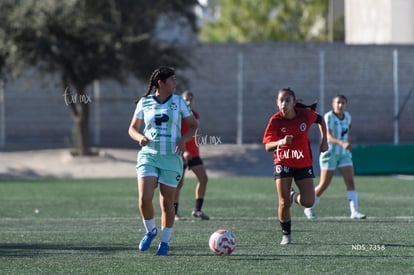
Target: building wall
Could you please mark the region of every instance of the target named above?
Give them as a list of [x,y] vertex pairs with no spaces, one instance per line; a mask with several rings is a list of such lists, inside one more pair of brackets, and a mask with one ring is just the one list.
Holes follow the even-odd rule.
[[391,12],[392,20],[392,25],[391,34],[392,32],[391,42],[395,43],[408,44],[414,44],[414,16],[413,18],[414,10],[414,1],[408,0],[398,0],[396,1],[392,1],[392,14]]
[[414,10],[414,2],[410,0],[345,0],[345,15],[346,43],[351,44],[414,44],[414,20],[413,16]]
[[[317,43],[313,44],[297,43],[250,43],[248,44],[199,44],[187,50],[193,61],[193,68],[184,70],[177,69],[178,88],[180,92],[188,89],[195,93],[196,101],[195,106],[201,116],[200,123],[202,142],[236,143],[241,132],[243,143],[261,143],[262,135],[269,118],[276,110],[275,102],[278,89],[290,86],[304,103],[319,102],[318,112],[322,113],[330,109],[331,97],[339,93],[345,94],[349,100],[348,109],[353,117],[352,135],[354,143],[394,143],[394,79],[393,60],[394,50],[398,51],[398,72],[399,106],[406,105],[399,118],[399,142],[404,143],[414,143],[414,113],[414,95],[405,102],[414,86],[414,47],[406,46],[349,46],[342,44]],[[0,122],[4,120],[5,137],[2,148],[7,150],[60,147],[68,147],[72,142],[72,122],[69,110],[63,95],[65,88],[61,87],[58,76],[42,75],[35,71],[28,71],[23,77],[5,84],[5,100],[0,105],[5,116]],[[86,89],[91,101],[87,103],[91,110],[91,141],[94,146],[134,148],[136,144],[128,137],[127,130],[135,107],[134,100],[145,91],[146,83],[133,79],[122,85],[112,81],[101,81],[99,99],[95,94],[92,86]],[[318,142],[317,126],[311,132],[312,142]]]

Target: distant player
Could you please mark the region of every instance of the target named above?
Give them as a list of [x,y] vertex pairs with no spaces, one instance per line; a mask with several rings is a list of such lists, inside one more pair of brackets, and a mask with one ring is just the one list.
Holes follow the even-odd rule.
[[[184,183],[185,172],[186,168],[193,171],[196,176],[198,182],[197,183],[195,191],[195,203],[194,208],[192,212],[192,216],[199,219],[204,220],[209,220],[209,216],[202,211],[203,204],[207,186],[208,178],[205,167],[202,160],[200,156],[199,150],[195,136],[191,140],[186,143],[186,149],[183,153],[184,165],[183,170],[183,174],[179,183],[176,190],[175,201],[174,205],[175,209],[175,220],[180,220],[181,218],[178,212],[180,192],[182,187]],[[188,91],[184,91],[182,95],[184,100],[187,102],[191,109],[195,118],[198,120],[200,115],[194,110],[194,94]],[[184,119],[182,122],[181,132],[183,136],[188,130],[188,125]]]
[[347,190],[347,195],[349,203],[350,213],[350,218],[355,219],[365,219],[366,215],[359,212],[358,209],[358,197],[355,189],[353,164],[351,151],[352,147],[350,140],[351,116],[348,112],[345,111],[347,106],[347,98],[343,95],[336,95],[332,100],[332,110],[326,113],[324,117],[327,125],[329,150],[320,155],[320,166],[321,170],[320,181],[315,190],[316,195],[314,205],[310,208],[306,208],[304,211],[305,216],[309,219],[316,219],[317,217],[314,211],[315,206],[319,201],[322,194],[328,187],[334,175],[335,170],[338,168],[344,180]]

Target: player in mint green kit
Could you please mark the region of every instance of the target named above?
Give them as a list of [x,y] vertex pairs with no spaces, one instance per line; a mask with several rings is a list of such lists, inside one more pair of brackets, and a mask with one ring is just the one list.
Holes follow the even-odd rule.
[[[182,176],[183,161],[181,155],[185,148],[185,144],[194,136],[197,129],[197,122],[188,105],[180,95],[173,94],[176,89],[176,79],[174,69],[167,67],[159,67],[152,74],[149,81],[147,90],[143,97],[139,99],[128,131],[129,136],[143,148],[138,152],[137,161],[138,195],[138,206],[146,231],[144,236],[139,245],[141,251],[148,250],[151,243],[158,233],[155,220],[155,213],[153,203],[155,188],[159,185],[160,208],[162,213],[161,218],[161,240],[156,255],[165,257],[168,253],[175,213],[174,208],[175,190]],[[181,137],[181,122],[183,118],[191,128]],[[140,132],[142,123],[144,123],[144,130]]]
[[358,199],[354,181],[354,173],[351,150],[352,146],[350,141],[351,115],[346,111],[347,99],[344,95],[335,95],[332,100],[332,110],[323,115],[326,122],[328,133],[328,140],[329,150],[321,154],[319,159],[321,172],[319,185],[315,187],[315,202],[311,208],[305,208],[304,213],[308,219],[316,219],[317,217],[314,211],[315,206],[319,201],[322,194],[328,187],[334,175],[335,170],[338,168],[344,180],[347,190],[347,194],[350,210],[350,217],[353,219],[365,219],[366,215],[359,212],[358,209]]

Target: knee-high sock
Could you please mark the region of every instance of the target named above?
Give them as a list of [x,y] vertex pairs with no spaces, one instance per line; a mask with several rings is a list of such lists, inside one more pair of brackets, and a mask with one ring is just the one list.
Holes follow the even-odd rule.
[[352,191],[347,191],[347,198],[348,196],[349,205],[351,213],[358,211],[358,199],[357,192],[354,190],[350,190]]
[[155,225],[155,218],[147,220],[143,219],[143,221],[144,225],[147,232],[151,232],[156,226]]
[[162,227],[161,242],[163,242],[169,244],[172,232],[172,227],[164,227],[163,229]]
[[311,208],[314,209],[316,205],[320,200],[320,197],[319,196],[315,196],[315,200],[314,203]]

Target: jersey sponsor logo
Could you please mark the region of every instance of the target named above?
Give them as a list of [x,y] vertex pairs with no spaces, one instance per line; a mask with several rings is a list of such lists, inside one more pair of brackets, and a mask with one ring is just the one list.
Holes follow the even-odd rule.
[[300,126],[301,127],[299,127],[302,132],[306,131],[307,127],[306,123],[301,123]]
[[341,136],[342,137],[344,137],[348,132],[348,128],[344,129],[342,129]]
[[174,111],[178,109],[176,108],[178,108],[176,103],[174,102],[172,102],[170,106],[170,109],[174,110]]
[[285,133],[287,131],[285,127],[282,127],[281,130],[281,132]]
[[282,171],[283,170],[282,165],[276,165],[275,168],[275,172],[278,174],[280,174]]
[[163,123],[169,121],[169,116],[166,114],[156,114],[154,120],[156,125],[159,126]]
[[281,165],[277,164],[279,165],[275,165],[275,173],[277,174],[281,174],[282,172],[287,173],[289,173],[289,167]]

